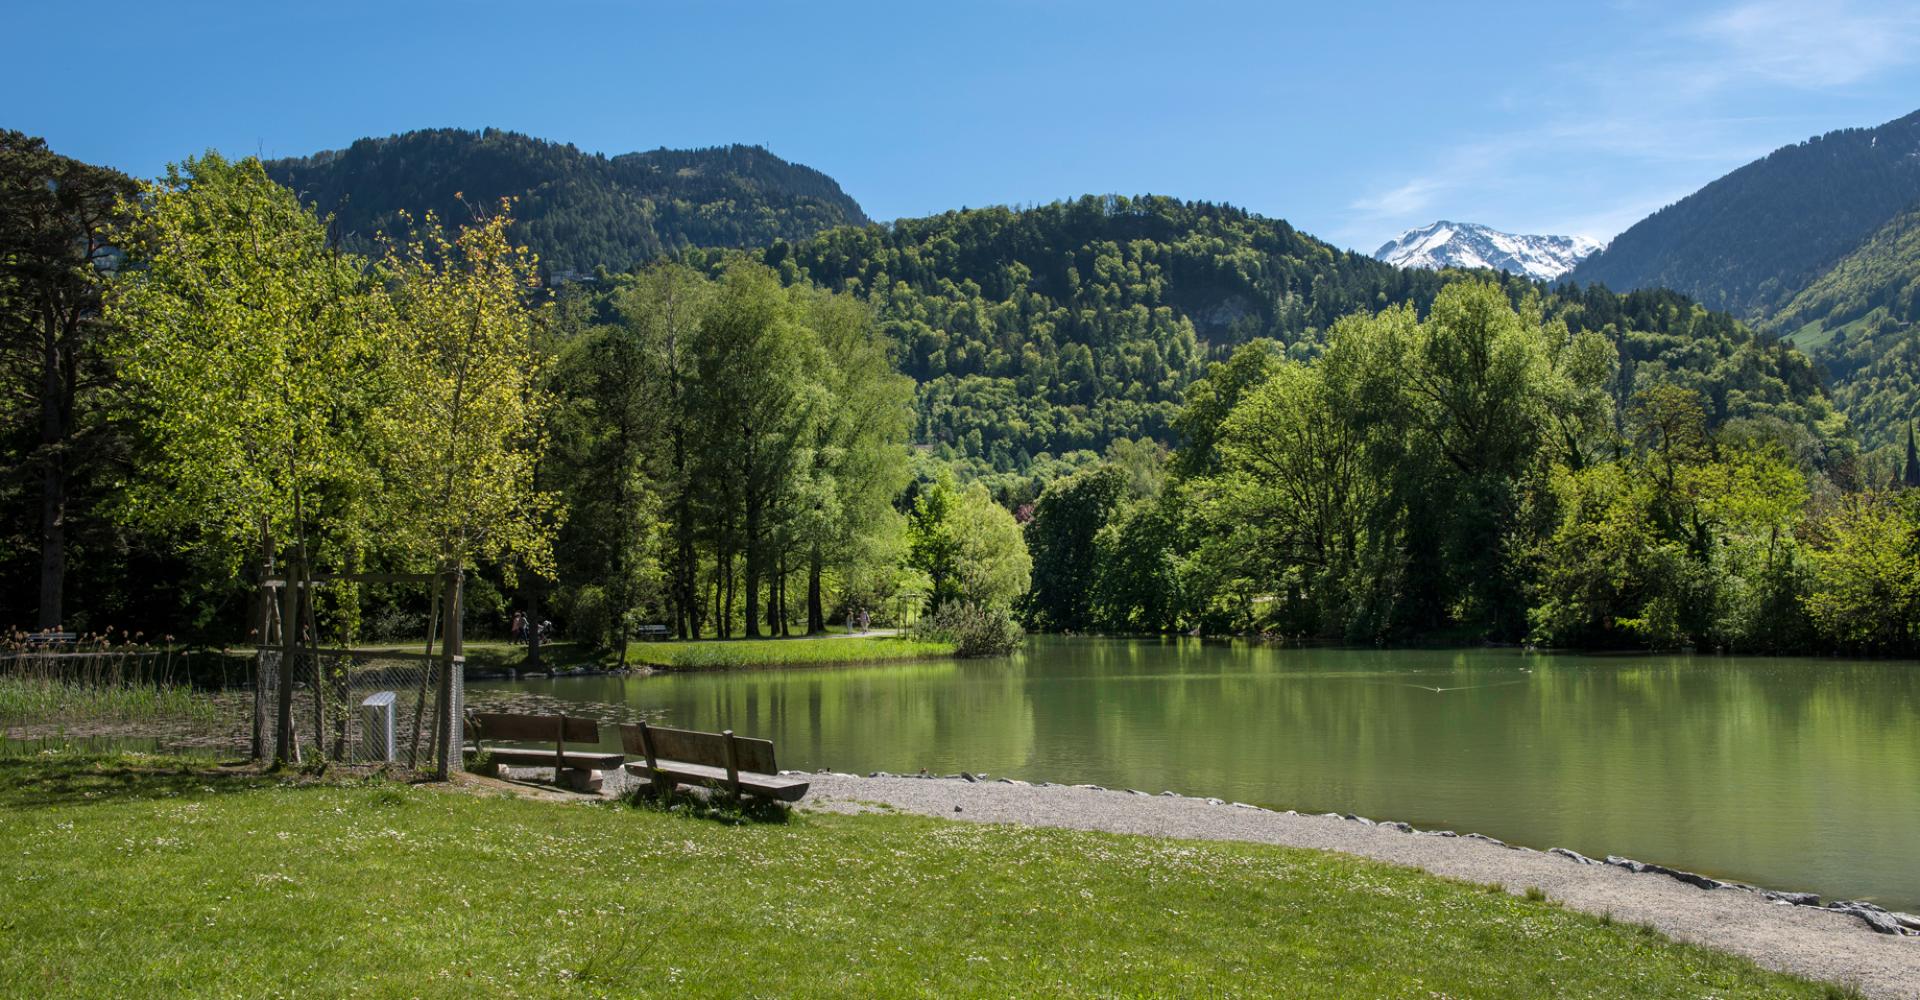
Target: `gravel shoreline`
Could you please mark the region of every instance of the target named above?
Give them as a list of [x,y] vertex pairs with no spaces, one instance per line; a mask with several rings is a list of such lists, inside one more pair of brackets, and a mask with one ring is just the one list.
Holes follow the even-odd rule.
[[1022,824],[1185,839],[1244,841],[1341,852],[1423,870],[1436,875],[1478,883],[1498,883],[1514,894],[1535,886],[1568,907],[1630,923],[1647,923],[1668,936],[1746,957],[1767,968],[1854,987],[1869,997],[1920,998],[1920,938],[1872,930],[1869,914],[1794,904],[1791,895],[1716,883],[1709,889],[1681,880],[1688,874],[1620,859],[1598,862],[1567,851],[1545,852],[1505,845],[1495,840],[1333,815],[1302,815],[1211,799],[1001,780],[811,774],[812,787],[801,808],[812,811],[854,813],[894,810],[969,822]]

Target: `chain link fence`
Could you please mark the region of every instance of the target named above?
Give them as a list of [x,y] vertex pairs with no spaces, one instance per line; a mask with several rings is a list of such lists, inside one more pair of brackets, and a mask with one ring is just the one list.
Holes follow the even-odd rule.
[[[464,695],[463,666],[456,657],[447,714],[441,715],[440,675],[446,664],[441,657],[387,650],[302,649],[294,654],[292,671],[281,670],[285,655],[279,650],[261,651],[262,756],[273,757],[278,746],[278,709],[283,679],[291,678],[291,757],[301,763],[320,761],[361,764],[392,764],[412,770],[432,768],[443,746],[452,746],[451,769],[458,770]],[[444,717],[450,721],[446,740],[436,740],[435,722]]]

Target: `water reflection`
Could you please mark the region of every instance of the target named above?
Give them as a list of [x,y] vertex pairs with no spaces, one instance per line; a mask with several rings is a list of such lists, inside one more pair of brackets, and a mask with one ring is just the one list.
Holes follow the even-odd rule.
[[1714,657],[1529,655],[1513,651],[1377,651],[1280,649],[1247,643],[1040,639],[1013,660],[622,678],[533,679],[516,686],[564,699],[631,704],[670,724],[735,730],[775,739],[783,766],[858,771],[960,771],[1215,796],[1307,811],[1341,811],[1484,833],[1536,847],[1565,846],[1590,854],[1619,853],[1767,885],[1920,908],[1920,750],[1920,668],[1911,663]]

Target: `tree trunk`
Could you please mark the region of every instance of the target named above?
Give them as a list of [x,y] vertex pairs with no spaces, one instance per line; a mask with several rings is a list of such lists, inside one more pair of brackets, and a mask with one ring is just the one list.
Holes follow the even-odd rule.
[[762,545],[759,539],[760,514],[759,505],[750,492],[746,510],[745,563],[744,624],[743,637],[751,639],[760,637],[759,619],[760,615],[759,601],[762,570]]
[[[542,666],[542,638],[540,631],[538,583],[530,583],[526,605],[528,650],[525,663],[531,670]],[[450,630],[447,635],[451,636],[455,633]]]
[[264,584],[273,574],[273,556],[270,537],[263,520],[258,587],[255,620],[259,625],[255,636],[256,654],[254,668],[254,702],[250,744],[250,759],[257,762],[265,760],[267,719],[265,668],[266,649],[272,638],[270,634],[274,595]]
[[769,637],[778,637],[780,633],[779,597],[780,577],[776,563],[772,570],[767,589],[766,611],[767,629]]
[[721,638],[732,638],[732,617],[735,604],[735,580],[734,557],[730,552],[726,557],[724,567],[724,599],[721,606],[718,626]]
[[807,634],[812,635],[824,632],[826,628],[822,591],[823,557],[817,542],[810,550],[808,568],[807,601]]
[[298,575],[299,561],[297,556],[286,562],[287,572],[282,575],[280,627],[281,655],[277,678],[275,753],[275,764],[284,765],[293,760],[292,728],[293,724],[292,686],[294,665],[298,655]]
[[778,580],[778,605],[780,633],[781,637],[791,637],[788,609],[788,578],[790,570],[787,558],[787,554],[783,551],[779,559],[780,570]]
[[450,773],[452,757],[461,752],[460,742],[453,735],[453,726],[460,721],[453,715],[452,700],[454,670],[463,670],[463,649],[462,604],[463,572],[452,568],[448,572],[442,648],[443,654],[437,694],[435,746],[437,750],[436,779],[446,781]]
[[41,567],[38,624],[41,629],[58,629],[64,617],[63,598],[66,567],[65,544],[65,516],[67,504],[67,458],[65,450],[72,399],[72,389],[67,379],[55,319],[48,316],[42,346],[41,410],[42,514]]

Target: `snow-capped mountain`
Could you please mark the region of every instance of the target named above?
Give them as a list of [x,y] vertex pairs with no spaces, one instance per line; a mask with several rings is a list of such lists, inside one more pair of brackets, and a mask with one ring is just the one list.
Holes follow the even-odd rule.
[[1373,253],[1374,258],[1399,266],[1435,269],[1447,267],[1491,268],[1549,281],[1571,270],[1580,261],[1603,246],[1591,238],[1509,234],[1476,224],[1441,221],[1405,232]]

